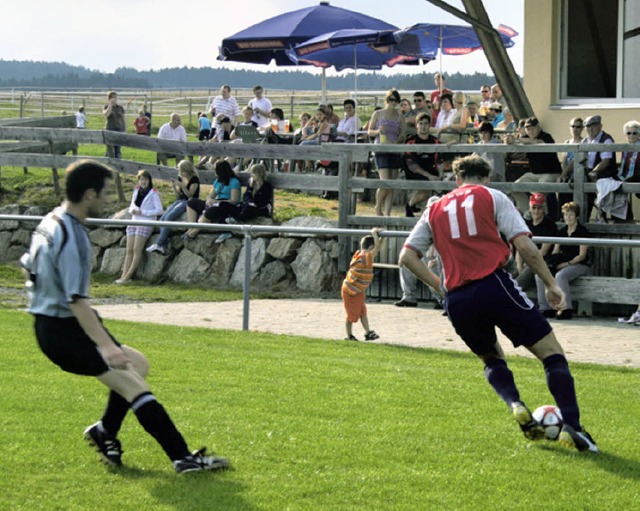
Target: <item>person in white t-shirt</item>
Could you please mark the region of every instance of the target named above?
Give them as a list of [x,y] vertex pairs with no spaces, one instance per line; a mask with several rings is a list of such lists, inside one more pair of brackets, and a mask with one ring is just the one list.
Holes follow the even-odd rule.
[[264,88],[260,85],[256,85],[253,89],[253,91],[255,98],[249,101],[248,105],[253,109],[252,121],[256,123],[259,128],[267,128],[270,124],[270,115],[272,107],[272,103],[268,98],[264,97]]
[[[157,138],[163,140],[168,140],[184,142],[186,143],[187,139],[187,134],[185,129],[182,125],[180,115],[176,113],[172,113],[170,117],[170,122],[166,123],[160,127]],[[170,153],[158,152],[158,162],[162,165],[168,165],[168,158],[175,158],[176,163],[182,159],[184,155],[179,153]]]

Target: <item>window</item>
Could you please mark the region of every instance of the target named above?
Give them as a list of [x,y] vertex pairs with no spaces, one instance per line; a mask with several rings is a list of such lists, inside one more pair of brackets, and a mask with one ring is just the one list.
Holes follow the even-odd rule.
[[562,5],[561,48],[560,99],[589,98],[624,102],[627,98],[640,99],[640,0],[564,0]]

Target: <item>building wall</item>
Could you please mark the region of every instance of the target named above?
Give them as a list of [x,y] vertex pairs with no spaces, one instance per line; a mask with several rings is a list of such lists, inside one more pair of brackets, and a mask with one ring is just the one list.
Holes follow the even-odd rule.
[[623,124],[632,119],[640,120],[640,109],[635,105],[590,105],[586,108],[582,106],[561,106],[557,104],[559,47],[560,43],[559,25],[561,0],[524,0],[524,88],[534,111],[541,121],[544,129],[552,135],[556,141],[562,142],[569,137],[569,122],[574,117],[584,117],[597,114],[602,116],[604,130],[611,134],[617,142],[624,143],[626,139],[622,132]]

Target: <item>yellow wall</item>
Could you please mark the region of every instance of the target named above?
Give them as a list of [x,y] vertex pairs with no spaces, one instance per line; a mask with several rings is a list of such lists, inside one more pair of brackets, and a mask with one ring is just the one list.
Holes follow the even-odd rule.
[[620,143],[627,142],[621,130],[625,122],[633,119],[640,120],[640,108],[622,105],[610,106],[591,105],[587,108],[571,106],[557,106],[559,37],[560,0],[524,0],[524,88],[534,111],[541,121],[544,130],[550,133],[557,142],[561,143],[569,137],[569,124],[572,117],[584,117],[597,114],[602,116],[603,129],[612,135],[615,140]]

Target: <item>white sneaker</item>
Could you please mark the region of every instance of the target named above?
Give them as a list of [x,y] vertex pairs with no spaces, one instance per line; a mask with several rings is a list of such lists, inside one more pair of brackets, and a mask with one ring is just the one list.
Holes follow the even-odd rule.
[[155,244],[153,244],[146,248],[146,252],[151,253],[158,250],[158,245],[154,243]]
[[225,233],[220,234],[216,240],[215,239],[215,243],[219,244],[222,243],[227,239],[232,237],[232,233],[228,232],[223,232]]

